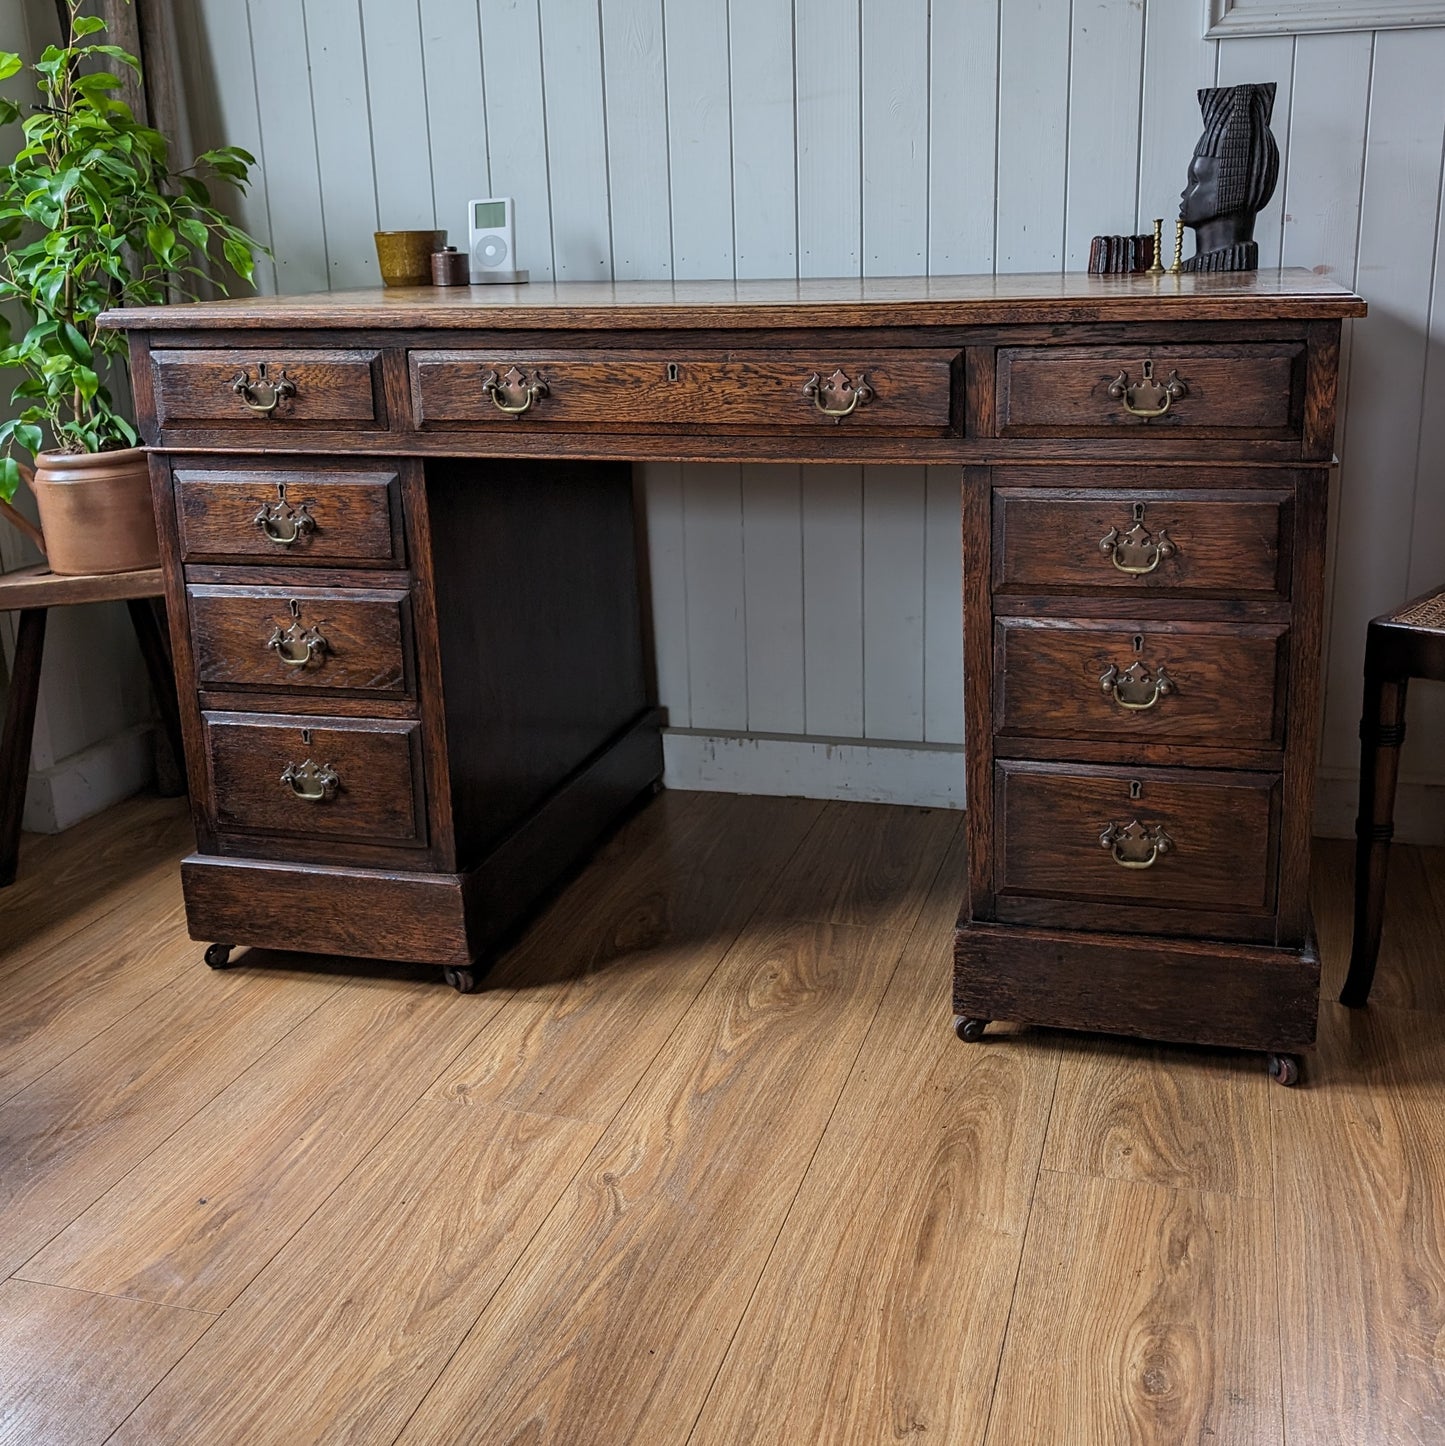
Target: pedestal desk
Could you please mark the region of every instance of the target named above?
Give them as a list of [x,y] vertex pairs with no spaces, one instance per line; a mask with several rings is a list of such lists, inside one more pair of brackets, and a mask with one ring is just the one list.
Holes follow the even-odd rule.
[[462,989],[492,947],[661,773],[660,721],[645,681],[629,463],[637,459],[956,464],[961,481],[970,878],[955,945],[955,1004],[965,1038],[994,1018],[1290,1052],[1312,1044],[1319,986],[1306,898],[1317,725],[1327,471],[1331,461],[1341,318],[1364,314],[1359,298],[1305,271],[1178,277],[1033,276],[804,282],[575,284],[329,293],[117,311],[104,324],[129,329],[137,403],[152,462],[198,846],[182,867],[190,928],[220,964],[235,943],[438,963]]

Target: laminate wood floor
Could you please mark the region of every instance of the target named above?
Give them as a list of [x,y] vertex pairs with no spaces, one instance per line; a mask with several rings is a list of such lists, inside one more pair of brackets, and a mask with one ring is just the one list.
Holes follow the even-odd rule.
[[1259,1056],[1018,1029],[966,1046],[951,1032],[946,960],[965,867],[961,816],[950,812],[667,792],[632,817],[468,997],[454,995],[431,970],[254,952],[213,973],[185,934],[177,867],[188,832],[182,804],[138,799],[59,838],[26,840],[19,883],[0,894],[0,1441],[29,1445],[328,1442],[558,1446],[867,1446],[905,1440],[1014,1446],[1440,1443],[1445,1429],[1445,850],[1398,849],[1375,1003],[1355,1014],[1333,1003],[1349,951],[1350,845],[1316,845],[1316,911],[1327,976],[1319,1049],[1299,1090],[1270,1085]]

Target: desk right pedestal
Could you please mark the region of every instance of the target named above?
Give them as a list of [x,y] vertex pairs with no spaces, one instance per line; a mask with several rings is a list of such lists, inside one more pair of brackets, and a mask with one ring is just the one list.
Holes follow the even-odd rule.
[[1274,1077],[1293,1083],[1296,1052],[1314,1044],[1320,977],[1308,911],[1309,840],[1319,706],[1320,623],[1328,468],[1200,462],[1150,466],[1068,463],[964,468],[964,507],[970,892],[956,935],[953,1000],[961,1037],[977,1040],[988,1020],[1020,1022],[1269,1050]]

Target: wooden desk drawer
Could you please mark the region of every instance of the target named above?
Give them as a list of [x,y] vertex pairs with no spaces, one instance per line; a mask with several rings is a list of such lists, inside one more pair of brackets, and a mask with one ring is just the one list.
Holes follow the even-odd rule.
[[235,713],[203,714],[211,788],[210,813],[219,832],[253,832],[419,846],[426,841],[419,722],[292,717]]
[[[1124,473],[1115,484],[1109,473],[1086,472],[1090,486],[1001,486],[993,490],[994,591],[1025,593],[1107,589],[1223,597],[1290,595],[1289,540],[1293,524],[1293,491],[1289,488],[1129,487]],[[1019,480],[1059,481],[1068,478],[1067,469],[999,470],[994,475]]]
[[839,426],[855,431],[939,435],[951,432],[961,353],[952,349],[826,351],[817,352],[731,351],[710,355],[684,351],[563,353],[452,351],[414,351],[409,358],[414,417],[419,427],[500,425],[515,421],[613,431],[669,426],[798,431]]
[[289,592],[259,587],[192,586],[187,588],[194,655],[199,683],[204,687],[238,686],[311,691],[344,690],[384,696],[401,696],[409,693],[409,594],[404,590],[371,591],[299,588]]
[[405,561],[399,482],[395,471],[339,472],[260,467],[230,470],[176,469],[174,477],[182,557],[184,561],[252,561],[368,567],[401,566]]
[[1134,428],[1143,440],[1158,432],[1280,439],[1298,437],[1302,430],[1305,347],[1299,342],[1206,345],[1143,341],[1127,346],[1076,346],[1001,348],[997,354],[997,431],[1000,436],[1103,436]]
[[272,431],[300,428],[385,425],[386,416],[380,379],[380,351],[358,349],[163,349],[150,353],[157,419],[162,428],[200,423]]
[[[996,877],[999,894],[1145,905],[1171,910],[1186,908],[1263,913],[1273,909],[1275,890],[1279,780],[1275,775],[1000,761],[995,766]],[[1119,916],[1118,927],[1148,926],[1148,912]]]
[[1273,625],[1054,621],[1001,617],[995,620],[995,727],[999,734],[1067,739],[1142,739],[1210,745],[1279,746],[1283,739],[1287,628]]

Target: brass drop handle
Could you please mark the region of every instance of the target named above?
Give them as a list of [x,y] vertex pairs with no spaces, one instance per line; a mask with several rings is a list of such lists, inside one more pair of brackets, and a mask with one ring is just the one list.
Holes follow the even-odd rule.
[[[1187,386],[1178,376],[1177,370],[1172,371],[1167,382],[1159,382],[1153,377],[1153,360],[1145,360],[1142,364],[1142,378],[1139,382],[1130,384],[1126,370],[1122,370],[1108,388],[1108,395],[1123,402],[1126,411],[1147,421],[1166,414],[1174,401],[1189,394]],[[1142,398],[1148,403],[1140,407],[1135,403]]]
[[525,373],[513,365],[500,379],[494,369],[489,369],[482,378],[481,387],[483,394],[489,396],[495,407],[504,414],[518,418],[530,410],[537,401],[550,395],[548,384],[539,372],[533,372],[533,381],[528,385]]
[[294,796],[302,800],[315,803],[328,802],[334,799],[340,787],[340,776],[330,764],[317,765],[308,757],[301,765],[287,764],[280,777],[280,781],[290,789]]
[[316,530],[317,524],[308,510],[309,503],[290,504],[286,496],[287,483],[276,483],[277,500],[263,504],[253,520],[269,541],[279,546],[289,547]]
[[260,415],[271,416],[282,400],[297,395],[298,387],[283,368],[278,377],[273,379],[268,376],[268,363],[258,363],[256,381],[251,381],[248,369],[244,369],[233,378],[230,387],[249,410]]
[[1132,526],[1122,533],[1118,527],[1111,528],[1099,541],[1099,550],[1108,556],[1116,569],[1131,576],[1143,576],[1154,572],[1163,560],[1175,556],[1179,549],[1162,526],[1156,538],[1145,525],[1145,503],[1134,503],[1132,510]]
[[1099,836],[1099,845],[1110,851],[1114,862],[1124,869],[1139,870],[1151,868],[1165,854],[1173,848],[1173,841],[1161,825],[1146,826],[1136,819],[1125,825],[1111,822]]
[[1114,664],[1109,665],[1099,679],[1101,690],[1122,708],[1129,711],[1145,711],[1156,706],[1161,698],[1175,691],[1175,685],[1162,663],[1151,680],[1146,664],[1137,661],[1122,671]]
[[329,644],[317,625],[304,629],[300,620],[300,605],[294,598],[289,604],[292,621],[285,630],[278,624],[265,646],[276,651],[281,662],[289,667],[306,668],[329,651]]
[[[842,369],[838,369],[824,381],[816,371],[803,386],[803,396],[810,398],[816,411],[838,423],[859,407],[868,403],[877,394],[860,371],[856,386]],[[829,405],[845,397],[848,399],[845,406]]]

